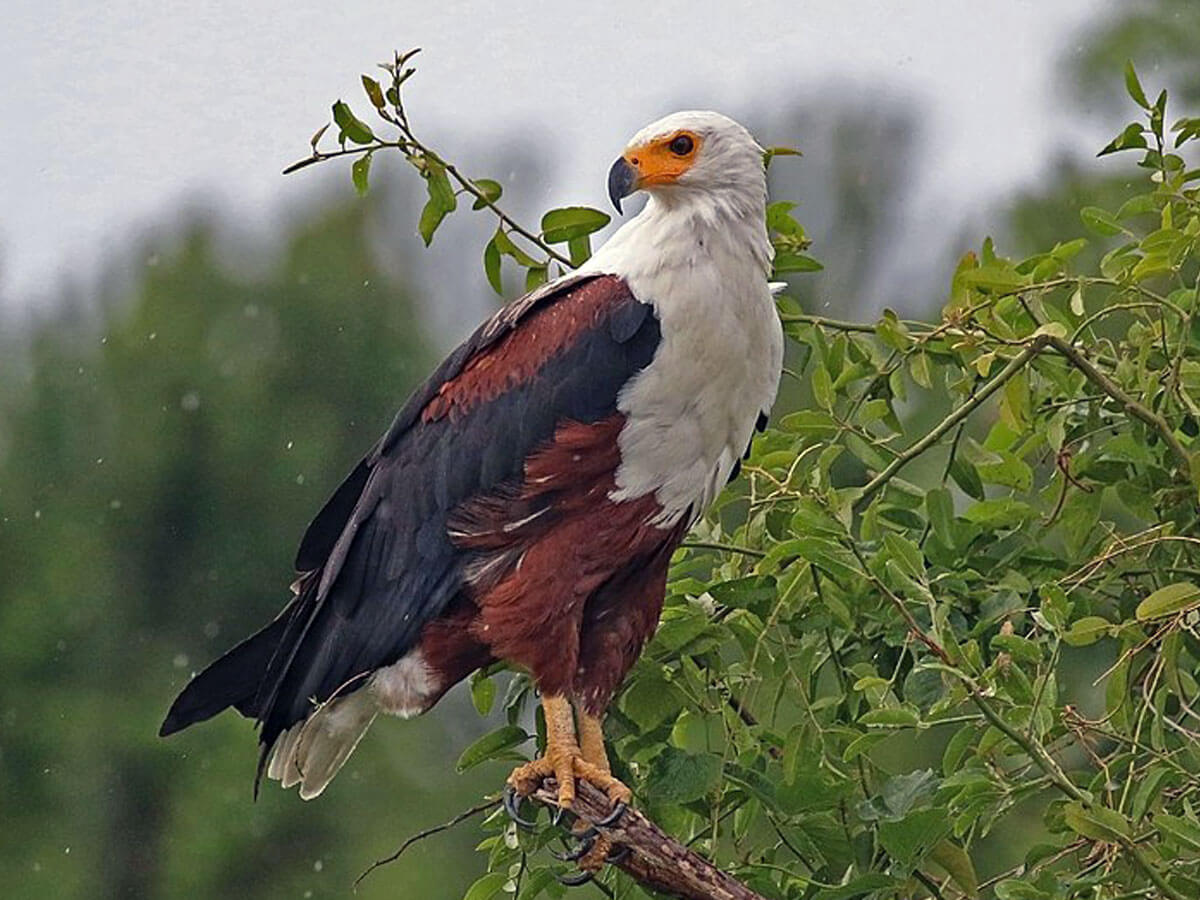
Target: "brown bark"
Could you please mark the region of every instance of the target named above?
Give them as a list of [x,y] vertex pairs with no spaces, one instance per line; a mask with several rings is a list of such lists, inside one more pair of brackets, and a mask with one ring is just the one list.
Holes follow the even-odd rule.
[[[611,805],[606,795],[585,781],[577,782],[577,795],[571,810],[580,820],[593,826],[616,847],[629,847],[629,854],[615,864],[645,887],[684,900],[765,900],[761,896],[667,834],[638,810],[630,808],[611,826],[597,826],[610,814]],[[531,799],[551,807],[556,805],[557,785],[549,778]]]

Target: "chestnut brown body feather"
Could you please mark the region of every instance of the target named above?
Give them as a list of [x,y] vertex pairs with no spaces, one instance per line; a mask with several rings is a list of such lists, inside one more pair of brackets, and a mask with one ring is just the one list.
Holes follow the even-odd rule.
[[454,541],[477,555],[465,595],[472,608],[471,636],[494,657],[509,660],[535,674],[543,693],[572,696],[594,713],[604,708],[654,630],[661,611],[670,556],[683,536],[683,523],[667,530],[649,524],[661,509],[652,494],[624,503],[609,499],[620,458],[617,440],[625,418],[617,415],[595,424],[567,423],[560,427],[552,444],[537,451],[527,460],[522,484],[466,503],[449,519]]

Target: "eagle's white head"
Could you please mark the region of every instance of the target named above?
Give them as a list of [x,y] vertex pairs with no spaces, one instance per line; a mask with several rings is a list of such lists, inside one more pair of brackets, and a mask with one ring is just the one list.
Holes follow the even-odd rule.
[[766,183],[763,150],[746,128],[729,118],[713,111],[680,111],[662,118],[639,131],[610,170],[608,184],[610,198],[620,212],[622,199],[635,191],[645,190],[659,203],[668,206],[701,201],[730,207],[729,211],[743,214],[764,209],[766,194]]

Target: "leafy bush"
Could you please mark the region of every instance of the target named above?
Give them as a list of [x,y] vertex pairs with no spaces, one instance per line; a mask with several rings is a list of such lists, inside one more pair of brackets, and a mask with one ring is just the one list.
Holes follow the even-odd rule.
[[[1200,118],[1184,118],[1167,129],[1165,91],[1150,103],[1130,65],[1125,86],[1143,114],[1101,152],[1138,151],[1129,196],[1118,209],[1082,208],[1079,217],[1106,250],[1097,268],[1072,268],[1086,239],[1066,239],[1029,259],[1006,259],[989,241],[959,263],[938,321],[906,321],[887,310],[872,324],[809,316],[784,296],[779,309],[793,348],[785,379],[804,395],[757,443],[742,480],[729,489],[674,562],[662,625],[609,714],[607,729],[620,773],[651,818],[767,897],[805,898],[994,896],[1001,900],[1200,895],[1200,708],[1200,536],[1200,444],[1200,295],[1200,169],[1187,170],[1182,153],[1200,134]],[[531,285],[588,256],[588,235],[607,224],[607,214],[582,207],[550,211],[538,231],[520,226],[499,209],[500,184],[469,179],[414,137],[399,96],[412,54],[389,63],[387,88],[364,76],[368,98],[397,139],[380,139],[339,100],[333,111],[343,149],[314,154],[298,165],[355,154],[354,183],[365,191],[371,154],[387,147],[401,150],[429,184],[420,230],[428,242],[461,195],[499,220],[483,260],[498,292],[503,258],[524,269]],[[485,822],[488,871],[466,896],[561,896],[556,864],[541,849],[562,832],[518,833],[498,811]],[[508,723],[466,751],[459,765],[514,756],[526,736],[529,683],[515,675],[502,702]],[[782,270],[817,268],[789,204],[775,202],[768,212]],[[486,714],[498,695],[490,671],[473,680],[475,703]],[[611,869],[602,876],[606,893],[629,897],[640,889]],[[1000,848],[987,841],[999,829],[1008,836]]]

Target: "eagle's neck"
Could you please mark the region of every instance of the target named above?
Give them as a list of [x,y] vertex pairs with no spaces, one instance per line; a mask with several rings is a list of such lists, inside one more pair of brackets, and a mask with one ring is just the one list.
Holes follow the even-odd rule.
[[619,274],[636,290],[635,282],[654,281],[665,272],[715,265],[730,276],[764,278],[770,274],[773,251],[766,229],[765,218],[766,191],[764,182],[740,190],[704,191],[685,189],[650,196],[641,213],[621,227],[587,264],[584,269]]

